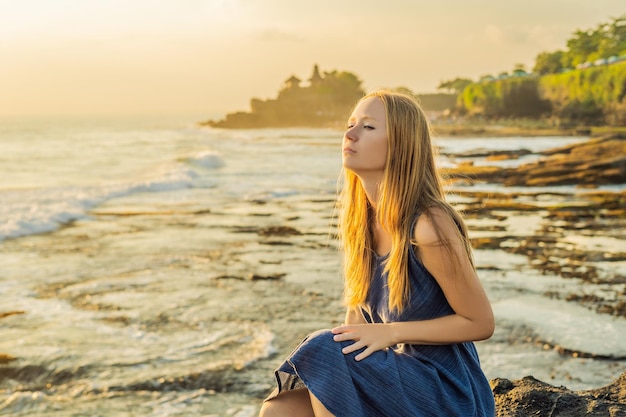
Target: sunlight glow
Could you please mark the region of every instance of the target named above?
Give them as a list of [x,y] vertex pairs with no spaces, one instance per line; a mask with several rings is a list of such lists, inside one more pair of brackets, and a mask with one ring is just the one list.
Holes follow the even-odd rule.
[[376,0],[320,0],[304,3],[287,0],[19,0],[0,0],[0,114],[147,112],[224,112],[247,109],[252,97],[268,98],[274,96],[284,81],[293,74],[305,80],[314,64],[319,64],[322,71],[345,70],[357,74],[366,89],[403,85],[417,92],[433,92],[441,81],[458,77],[477,78],[485,74],[510,70],[517,62],[530,66],[538,53],[564,47],[568,36],[577,28],[589,28],[623,12],[623,0],[575,0],[564,14],[562,2],[531,0],[522,9],[513,3],[488,0],[470,4],[462,0],[428,3],[403,0],[383,4]]

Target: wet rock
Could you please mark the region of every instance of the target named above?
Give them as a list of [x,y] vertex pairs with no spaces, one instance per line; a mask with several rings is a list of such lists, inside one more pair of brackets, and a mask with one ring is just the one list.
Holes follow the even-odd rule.
[[225,275],[220,275],[215,277],[215,280],[227,280],[231,279],[236,280],[240,280],[240,281],[244,280],[244,278],[240,276],[224,274]]
[[74,369],[70,370],[60,369],[50,369],[42,365],[27,365],[23,366],[6,366],[0,367],[0,388],[13,387],[20,385],[24,389],[35,391],[45,389],[43,388],[58,385],[83,376],[85,369]]
[[268,226],[270,227],[263,228],[258,231],[259,235],[264,236],[288,236],[301,235],[302,233],[296,229],[292,227],[286,226]]
[[263,244],[273,246],[293,246],[293,243],[285,241],[272,240],[270,241],[266,241],[260,242]]
[[133,391],[157,391],[162,392],[195,390],[202,389],[212,392],[227,392],[233,390],[233,385],[230,376],[235,370],[228,368],[198,372],[193,372],[187,375],[183,375],[175,377],[165,377],[143,381],[124,386],[112,386],[107,389],[110,391],[118,391],[122,392]]
[[516,159],[522,156],[527,155],[533,153],[527,149],[501,150],[497,150],[481,148],[455,154],[454,156],[461,157],[485,157],[489,160]]
[[499,378],[489,381],[496,401],[496,417],[550,417],[554,416],[565,417],[577,417],[581,416],[596,417],[619,417],[626,416],[626,372],[615,381],[606,387],[585,391],[573,391],[563,387],[556,387],[529,376],[513,381]]
[[0,319],[14,315],[18,315],[25,314],[25,311],[19,310],[14,310],[16,311],[0,312]]
[[250,226],[232,226],[231,228],[233,233],[259,233],[259,229],[258,227]]
[[502,242],[508,238],[504,237],[479,237],[477,238],[472,238],[471,241],[472,247],[475,249],[499,249]]
[[0,353],[0,364],[6,364],[11,362],[17,360],[17,358],[5,353]]
[[513,174],[510,169],[505,173],[504,185],[510,186],[515,185],[543,186],[550,185],[587,185],[620,184],[626,182],[626,137],[608,137],[604,138],[593,139],[585,143],[572,145],[567,147],[554,149],[547,152],[548,157],[535,163],[521,166]]
[[585,282],[598,282],[599,276],[597,268],[590,264],[594,259],[590,259],[590,251],[584,250],[577,250],[576,248],[561,244],[558,237],[545,232],[544,234],[537,236],[527,236],[522,239],[516,240],[515,245],[508,245],[502,248],[508,252],[528,256],[532,267],[541,271],[545,274],[555,275],[559,275],[565,278],[577,278],[581,279]]
[[482,217],[486,217],[491,211],[522,211],[526,212],[543,210],[542,208],[535,205],[512,201],[513,200],[500,200],[486,199],[488,200],[479,201],[465,204],[463,212],[470,216],[475,215],[479,215]]
[[501,168],[490,166],[484,166],[476,167],[471,164],[462,164],[456,168],[444,171],[447,177],[458,180],[463,179],[471,179],[504,184],[506,186],[531,186],[574,185],[586,187],[610,184],[626,184],[626,135],[613,135],[605,137],[592,139],[586,142],[551,149],[542,153],[547,158],[515,168]]
[[260,280],[269,281],[273,281],[282,279],[286,274],[284,273],[277,273],[269,275],[251,274],[248,276],[248,280],[255,281],[262,281]]
[[[626,262],[626,252],[619,245],[626,237],[626,192],[597,191],[571,194],[560,192],[514,192],[508,193],[460,190],[454,194],[463,199],[457,206],[468,221],[473,249],[490,250],[499,250],[528,257],[528,265],[548,276],[558,276],[568,279],[579,279],[581,284],[575,294],[545,294],[550,297],[555,297],[584,306],[600,314],[626,317],[626,288],[613,286],[625,284],[626,279],[619,266],[612,267],[611,263]],[[509,228],[511,223],[531,212],[536,220],[532,227],[519,235]],[[612,290],[595,293],[594,289],[597,284]],[[585,284],[593,284],[590,288]]]
[[[626,317],[626,302],[622,299],[607,299],[595,294],[576,294],[570,293],[565,298],[566,301],[575,302],[588,306],[600,314],[605,314],[623,317]],[[617,296],[623,298],[625,294],[621,294]]]

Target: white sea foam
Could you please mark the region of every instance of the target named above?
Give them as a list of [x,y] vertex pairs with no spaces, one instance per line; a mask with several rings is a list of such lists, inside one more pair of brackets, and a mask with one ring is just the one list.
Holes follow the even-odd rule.
[[193,165],[199,166],[205,168],[218,168],[224,166],[224,160],[221,155],[213,151],[204,151],[188,159],[188,162]]
[[4,239],[49,232],[55,230],[62,225],[88,217],[89,210],[107,200],[141,192],[153,192],[168,191],[191,187],[194,180],[198,175],[194,170],[180,164],[174,166],[161,168],[142,177],[127,182],[87,187],[71,186],[34,189],[5,190],[0,192],[0,242]]

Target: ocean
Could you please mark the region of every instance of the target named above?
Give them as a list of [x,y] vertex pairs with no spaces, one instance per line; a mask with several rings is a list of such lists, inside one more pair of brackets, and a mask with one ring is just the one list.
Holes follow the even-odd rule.
[[[334,225],[337,216],[334,207],[341,164],[341,132],[328,129],[283,129],[223,130],[197,127],[194,117],[4,118],[0,122],[0,288],[3,299],[0,308],[0,416],[172,416],[205,415],[246,417],[257,414],[260,401],[273,384],[272,370],[308,331],[337,324],[342,320],[340,263]],[[626,370],[626,321],[550,294],[580,293],[582,281],[535,270],[528,257],[496,249],[477,249],[475,255],[480,276],[493,304],[498,327],[494,338],[477,344],[486,376],[516,379],[528,375],[574,389],[591,389],[607,384]],[[478,149],[501,150],[529,149],[532,153],[516,160],[489,161],[472,157],[472,163],[512,167],[542,157],[536,152],[589,139],[565,137],[435,137],[442,166],[453,166],[468,159],[452,155]],[[588,191],[571,186],[508,189],[499,185],[459,183],[450,191],[510,193],[575,202]],[[514,211],[501,226],[520,237],[538,232],[545,219],[535,211]],[[573,234],[566,237],[568,244],[610,252],[624,251],[624,239]],[[624,295],[624,283],[584,284],[588,293]],[[473,237],[498,234],[483,219],[467,219]],[[594,267],[609,274],[625,276],[626,263],[597,261]],[[625,186],[599,187],[605,192],[624,192]],[[451,201],[462,205],[465,197],[453,196]]]

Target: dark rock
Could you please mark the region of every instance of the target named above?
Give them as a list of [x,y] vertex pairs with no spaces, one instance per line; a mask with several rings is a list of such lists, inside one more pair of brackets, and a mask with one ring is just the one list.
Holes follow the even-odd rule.
[[302,233],[296,229],[292,227],[286,226],[269,226],[258,231],[258,234],[262,236],[288,236],[301,235]]
[[574,185],[586,187],[609,184],[626,184],[626,137],[614,135],[601,138],[592,139],[586,142],[569,145],[565,147],[555,148],[542,153],[547,157],[533,163],[526,164],[516,168],[502,168],[486,166],[475,167],[471,164],[463,164],[454,169],[446,170],[444,174],[450,178],[459,180],[470,179],[504,184],[506,186],[531,186]]
[[531,164],[524,165],[515,170],[509,170],[505,174],[504,185],[510,186],[519,185],[537,186],[556,185],[588,185],[619,184],[626,183],[626,139],[609,137],[595,139],[582,143],[554,150],[547,158]]
[[9,354],[4,353],[0,353],[0,364],[6,364],[11,362],[17,360],[17,358]]
[[284,273],[277,273],[269,275],[251,274],[248,277],[249,280],[255,281],[268,280],[273,281],[282,279],[286,274]]
[[527,155],[533,153],[527,149],[501,150],[496,150],[486,149],[480,148],[454,154],[455,156],[460,157],[487,157],[487,159],[517,159],[521,156]]
[[0,319],[3,318],[15,315],[18,315],[25,314],[25,311],[19,310],[13,310],[15,311],[0,312]]
[[602,388],[584,391],[573,391],[563,387],[556,387],[529,376],[514,381],[498,378],[490,381],[496,403],[496,417],[578,417],[582,416],[593,417],[626,417],[626,373],[623,373],[616,381]]

